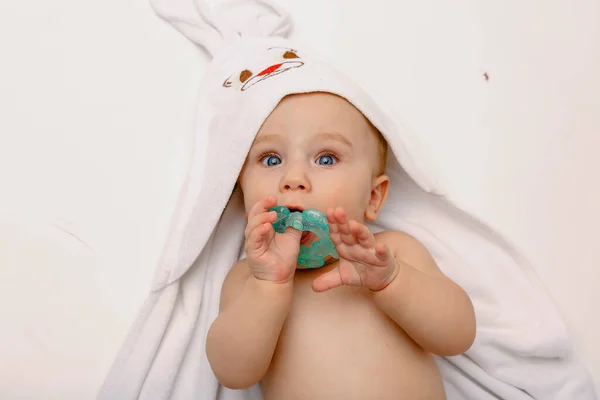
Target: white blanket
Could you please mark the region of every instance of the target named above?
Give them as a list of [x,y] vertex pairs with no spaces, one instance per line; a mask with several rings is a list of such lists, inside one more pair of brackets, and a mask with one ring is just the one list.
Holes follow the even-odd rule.
[[[411,132],[402,129],[391,115],[359,86],[321,56],[284,38],[290,32],[290,18],[280,9],[264,1],[240,1],[211,9],[201,0],[154,0],[152,4],[158,13],[190,39],[205,48],[214,58],[207,71],[200,90],[195,131],[197,143],[172,223],[170,234],[158,267],[154,285],[99,393],[98,399],[206,399],[239,400],[262,399],[259,385],[247,390],[235,391],[220,387],[206,359],[205,341],[208,328],[217,315],[221,286],[229,268],[242,256],[245,222],[241,195],[235,187],[235,182],[255,135],[265,119],[282,98],[288,94],[318,91],[335,93],[349,100],[383,133],[391,149],[387,171],[391,181],[388,199],[373,230],[401,230],[413,235],[428,248],[442,270],[468,292],[475,306],[477,321],[477,335],[474,345],[462,356],[437,358],[450,400],[525,399],[592,400],[596,398],[590,379],[574,357],[564,326],[527,262],[501,237],[447,200],[410,144]],[[286,51],[292,51],[297,58],[282,57]],[[247,69],[252,76],[239,77]]]

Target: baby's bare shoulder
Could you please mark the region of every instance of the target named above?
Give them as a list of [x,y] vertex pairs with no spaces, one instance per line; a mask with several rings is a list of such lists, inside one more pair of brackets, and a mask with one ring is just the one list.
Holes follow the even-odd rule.
[[427,273],[439,274],[441,273],[434,259],[426,247],[416,238],[404,232],[391,230],[377,233],[374,235],[376,242],[386,244],[394,257],[398,260],[410,265],[415,268]]
[[398,250],[403,252],[418,251],[425,249],[424,245],[414,237],[407,233],[400,231],[388,230],[386,231],[382,231],[375,234],[374,235],[376,242],[385,244],[391,249]]

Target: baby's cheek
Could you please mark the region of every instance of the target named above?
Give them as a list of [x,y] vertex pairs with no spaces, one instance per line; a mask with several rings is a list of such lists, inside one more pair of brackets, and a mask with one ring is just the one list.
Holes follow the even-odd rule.
[[326,203],[331,207],[342,206],[344,199],[348,197],[347,194],[347,188],[342,185],[328,185],[326,195]]
[[260,193],[251,193],[253,194],[244,195],[244,207],[247,214],[249,214],[255,204],[261,200]]
[[327,202],[328,207],[343,207],[348,217],[354,219],[359,215],[363,196],[359,196],[356,189],[346,185],[337,185],[332,187],[328,193]]

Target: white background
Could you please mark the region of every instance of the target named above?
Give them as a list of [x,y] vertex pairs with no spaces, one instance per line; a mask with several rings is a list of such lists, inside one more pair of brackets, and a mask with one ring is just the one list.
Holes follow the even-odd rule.
[[[155,16],[147,1],[32,0],[0,2],[0,399],[92,399],[147,293],[182,181],[197,88],[206,63],[205,55]],[[417,134],[416,143],[456,202],[482,217],[506,235],[530,258],[571,332],[577,352],[600,388],[600,355],[598,311],[600,304],[598,249],[600,217],[600,51],[600,4],[596,1],[508,0],[497,2],[423,0],[417,1],[277,0],[291,12],[297,25],[293,36],[342,62],[362,83],[388,101],[403,123]]]

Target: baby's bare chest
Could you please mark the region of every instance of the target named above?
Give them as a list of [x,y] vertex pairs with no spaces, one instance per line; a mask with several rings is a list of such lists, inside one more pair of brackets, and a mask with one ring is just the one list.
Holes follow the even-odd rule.
[[[296,279],[293,304],[285,323],[268,373],[263,382],[266,399],[358,399],[362,398],[385,399],[414,398],[444,399],[441,380],[433,358],[412,341],[401,328],[378,309],[367,290],[351,287],[343,287],[322,293],[314,293],[311,288],[311,278]],[[399,393],[409,394],[414,397],[398,397]]]

